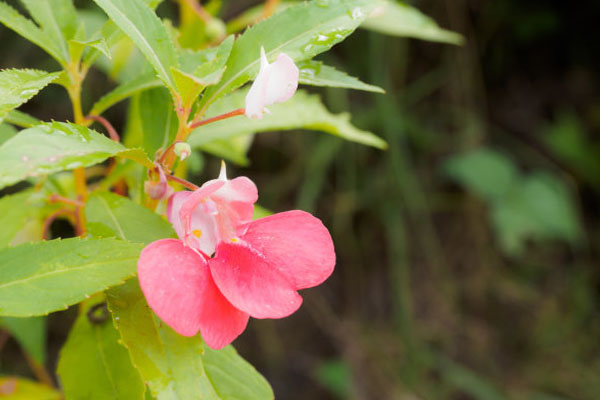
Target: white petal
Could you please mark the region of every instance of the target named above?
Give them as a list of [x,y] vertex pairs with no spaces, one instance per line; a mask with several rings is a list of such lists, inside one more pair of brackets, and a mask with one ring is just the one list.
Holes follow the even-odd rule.
[[297,67],[289,56],[283,53],[280,53],[276,62],[270,65],[270,72],[266,90],[265,105],[266,106],[276,103],[285,101],[292,97],[298,87],[299,71]]

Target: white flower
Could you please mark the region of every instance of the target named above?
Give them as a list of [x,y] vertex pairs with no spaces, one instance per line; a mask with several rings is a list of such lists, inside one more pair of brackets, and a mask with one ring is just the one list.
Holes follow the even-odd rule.
[[259,72],[246,97],[245,104],[245,115],[250,118],[262,118],[265,107],[279,102],[283,102],[292,97],[298,87],[299,70],[290,57],[284,53],[280,53],[275,63],[269,64],[265,54],[264,48],[261,47],[261,64]]

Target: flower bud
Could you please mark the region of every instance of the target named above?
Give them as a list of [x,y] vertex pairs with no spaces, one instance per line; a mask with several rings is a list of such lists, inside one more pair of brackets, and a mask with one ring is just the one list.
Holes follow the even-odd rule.
[[185,160],[191,153],[191,148],[189,144],[184,142],[179,142],[175,144],[174,149],[174,153],[179,157],[181,161]]
[[209,39],[214,41],[215,40],[223,39],[226,35],[226,27],[223,21],[217,18],[211,18],[206,25],[206,33]]

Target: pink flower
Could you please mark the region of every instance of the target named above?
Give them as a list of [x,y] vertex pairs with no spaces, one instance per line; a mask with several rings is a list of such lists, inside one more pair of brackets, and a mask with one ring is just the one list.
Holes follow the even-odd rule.
[[149,305],[160,318],[177,332],[185,336],[193,336],[200,330],[204,341],[212,348],[218,349],[227,345],[243,332],[250,316],[257,318],[282,318],[290,315],[300,307],[302,299],[296,291],[318,285],[332,274],[335,263],[335,255],[332,241],[328,231],[318,219],[303,211],[289,211],[252,221],[253,204],[257,199],[257,188],[248,178],[239,177],[229,181],[223,171],[218,179],[209,181],[195,192],[179,192],[170,198],[168,215],[180,239],[164,239],[151,243],[142,251],[138,264],[139,281]]
[[265,54],[264,48],[261,47],[261,64],[259,72],[246,97],[245,102],[245,113],[248,118],[262,118],[265,107],[279,102],[283,102],[291,98],[297,89],[299,77],[299,70],[290,57],[284,53],[280,53],[275,63],[269,64]]

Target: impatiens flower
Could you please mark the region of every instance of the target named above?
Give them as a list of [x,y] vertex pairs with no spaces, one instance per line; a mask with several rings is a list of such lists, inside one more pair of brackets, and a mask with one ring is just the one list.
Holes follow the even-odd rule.
[[262,118],[265,107],[279,102],[283,102],[292,97],[298,87],[299,70],[290,57],[284,53],[280,53],[275,63],[269,64],[265,54],[264,48],[261,47],[261,63],[259,72],[245,99],[245,113],[248,118]]
[[250,316],[257,318],[282,318],[290,315],[300,307],[302,299],[296,291],[318,285],[332,274],[335,263],[335,254],[330,234],[320,220],[305,212],[298,210],[280,213],[252,221],[253,204],[257,199],[257,188],[248,178],[240,177],[228,181],[223,170],[218,179],[208,181],[195,192],[178,192],[170,198],[168,216],[180,239],[164,239],[151,243],[142,251],[138,264],[139,281],[149,305],[162,320],[180,334],[191,337],[200,331],[204,341],[212,348],[219,349],[230,343],[243,332]]

